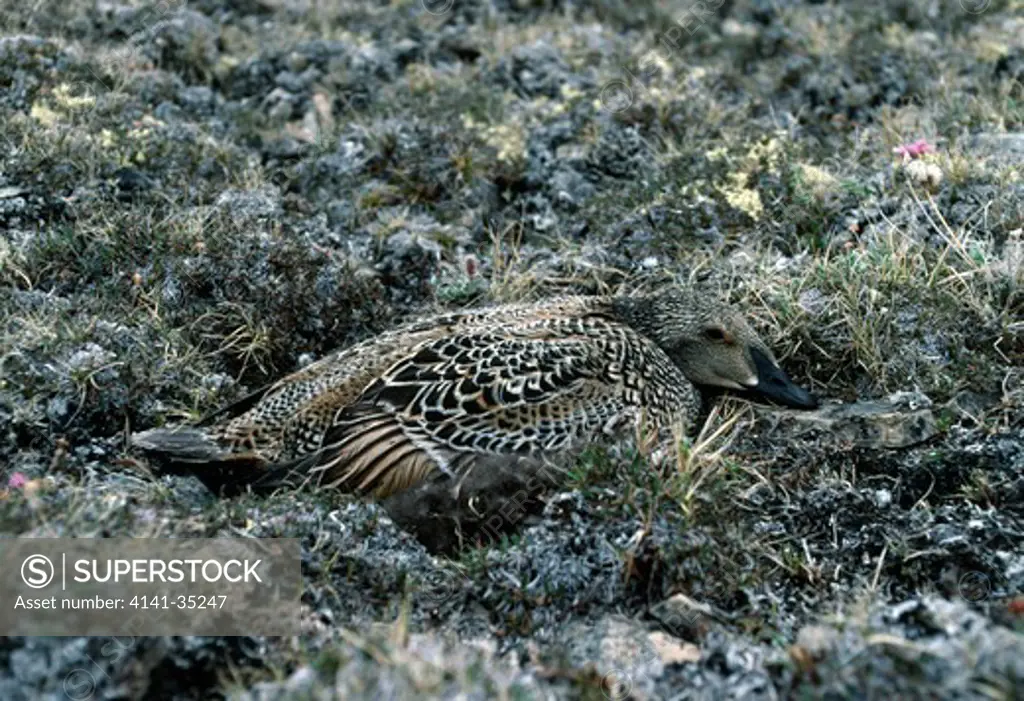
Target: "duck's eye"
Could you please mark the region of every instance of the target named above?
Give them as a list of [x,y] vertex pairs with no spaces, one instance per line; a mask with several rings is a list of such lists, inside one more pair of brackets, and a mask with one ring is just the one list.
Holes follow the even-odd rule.
[[716,342],[725,340],[726,336],[724,329],[720,327],[709,327],[704,330],[704,334],[708,339]]

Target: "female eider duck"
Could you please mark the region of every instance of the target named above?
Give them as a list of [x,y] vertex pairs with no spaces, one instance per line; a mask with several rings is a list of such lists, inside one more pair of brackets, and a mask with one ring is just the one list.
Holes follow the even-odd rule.
[[247,487],[263,491],[306,481],[384,499],[439,472],[457,474],[482,456],[542,456],[576,449],[601,437],[621,434],[643,421],[657,429],[685,429],[701,406],[697,385],[739,390],[793,408],[816,408],[817,401],[783,372],[772,353],[735,310],[694,291],[674,288],[647,296],[562,297],[532,305],[510,305],[438,315],[416,321],[330,355],[209,416],[195,426],[143,431],[132,436],[133,445],[178,469],[192,472],[214,492],[231,493]]

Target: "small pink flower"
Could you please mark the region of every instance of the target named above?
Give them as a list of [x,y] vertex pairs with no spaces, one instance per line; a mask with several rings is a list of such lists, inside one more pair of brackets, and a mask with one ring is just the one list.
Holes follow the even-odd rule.
[[893,153],[906,158],[915,159],[927,153],[935,152],[935,146],[931,144],[925,139],[922,138],[914,142],[898,146],[893,149]]
[[8,479],[8,487],[14,489],[20,489],[28,482],[27,478],[22,472],[13,472]]

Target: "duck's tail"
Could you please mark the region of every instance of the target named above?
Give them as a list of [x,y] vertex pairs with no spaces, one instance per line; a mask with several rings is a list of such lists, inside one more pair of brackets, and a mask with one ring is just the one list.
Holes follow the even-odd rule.
[[202,428],[181,427],[172,429],[159,428],[136,433],[131,436],[131,445],[153,459],[158,472],[169,474],[188,474],[196,476],[211,492],[220,496],[232,496],[248,491],[260,494],[266,494],[282,488],[294,488],[301,485],[309,468],[301,463],[271,465],[254,452],[229,452]]

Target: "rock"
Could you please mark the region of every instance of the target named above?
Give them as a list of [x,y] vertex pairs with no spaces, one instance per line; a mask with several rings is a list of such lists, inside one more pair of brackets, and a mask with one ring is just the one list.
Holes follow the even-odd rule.
[[338,199],[330,202],[326,207],[326,211],[328,222],[331,227],[342,228],[348,227],[351,223],[356,215],[354,207],[350,200]]
[[115,357],[113,353],[93,342],[87,342],[84,346],[75,351],[67,360],[67,366],[74,372],[92,372],[100,370],[111,363]]
[[421,54],[421,44],[418,42],[409,38],[405,38],[398,41],[392,48],[395,60],[402,66],[403,66],[417,59]]
[[[575,625],[568,630],[566,639],[570,659],[578,666],[592,666],[600,679],[605,698],[642,701],[656,698],[654,691],[656,681],[664,674],[665,664],[646,627],[632,619],[614,615],[603,618],[594,625]],[[688,659],[699,656],[699,652],[688,651],[681,654]],[[665,641],[658,637],[658,643],[664,645]]]
[[542,95],[552,98],[557,98],[563,86],[576,84],[580,79],[571,73],[557,48],[545,42],[538,41],[530,45],[517,47],[500,60],[489,79],[520,94],[534,97]]
[[[407,296],[412,293],[421,294],[425,290],[430,289],[431,281],[437,273],[442,255],[442,248],[436,240],[434,231],[441,229],[430,217],[424,216],[411,219],[406,223],[406,227],[387,237],[383,243],[381,256],[375,267],[386,284],[401,289],[401,294]],[[385,216],[381,221],[388,221]]]
[[982,133],[974,135],[967,140],[966,146],[972,160],[991,159],[996,166],[1020,165],[1024,160],[1024,132],[1013,132],[1004,134],[990,133]]
[[701,651],[696,645],[682,641],[674,637],[659,631],[649,633],[648,639],[661,659],[662,663],[666,665],[701,661]]
[[238,222],[249,222],[264,219],[281,217],[282,211],[279,193],[273,186],[266,186],[252,190],[245,190],[229,189],[221,193],[216,200],[215,205]]
[[804,674],[812,674],[817,664],[837,649],[841,641],[840,635],[835,629],[821,625],[807,625],[798,632],[796,643],[789,648],[789,655],[792,660]]
[[188,80],[202,80],[210,74],[219,57],[218,43],[219,29],[208,17],[196,11],[183,9],[170,18],[158,22],[149,29],[133,37],[132,41],[140,44],[145,52],[160,66],[179,73]]
[[473,62],[482,55],[482,50],[472,39],[461,35],[456,36],[448,36],[442,39],[439,48],[443,51],[450,53],[458,59],[467,62]]
[[593,196],[597,189],[581,174],[571,169],[566,168],[555,171],[551,182],[551,186],[555,192],[557,200],[574,207]]
[[5,193],[0,193],[0,221],[5,221],[14,220],[23,215],[28,206],[25,198],[16,195],[18,188],[3,188],[8,191]]
[[803,311],[812,316],[819,316],[824,313],[828,305],[829,300],[818,288],[812,288],[802,292],[798,299],[798,304]]
[[25,188],[17,186],[7,186],[3,187],[0,187],[0,199],[7,199],[17,197],[23,194],[27,194],[28,190]]
[[537,675],[520,664],[499,657],[491,645],[448,641],[437,633],[412,633],[402,642],[389,641],[378,631],[346,631],[340,644],[322,654],[316,663],[298,668],[285,680],[261,682],[248,690],[239,689],[227,696],[234,701],[284,701],[288,699],[348,699],[352,701],[409,698],[441,699],[528,698],[561,698],[546,694]]
[[829,434],[837,441],[845,441],[862,448],[903,448],[921,443],[938,434],[938,426],[931,410],[932,402],[928,397],[918,392],[899,392],[882,400],[826,405],[813,412],[784,411],[777,414],[778,420],[771,430],[799,435],[814,430]]
[[0,37],[0,84],[4,85],[4,89],[0,92],[0,103],[9,108],[22,109],[29,107],[35,94],[43,84],[44,76],[55,68],[67,56],[60,47],[64,44],[30,34]]
[[301,100],[299,96],[280,87],[276,87],[265,97],[261,105],[261,109],[266,111],[273,120],[278,121],[290,118],[296,111]]
[[188,86],[183,88],[178,92],[177,100],[181,107],[193,114],[199,116],[209,116],[213,115],[219,95],[215,93],[207,86]]
[[815,659],[820,659],[837,646],[839,642],[839,633],[833,628],[821,625],[809,625],[802,628],[797,635],[796,645],[800,647]]
[[116,195],[119,200],[124,201],[128,201],[133,199],[138,195],[153,188],[154,182],[145,174],[131,167],[123,167],[114,172],[113,176],[116,186]]
[[651,608],[650,614],[675,636],[683,639],[696,641],[702,639],[707,633],[716,614],[709,605],[695,600],[684,594],[678,593]]

